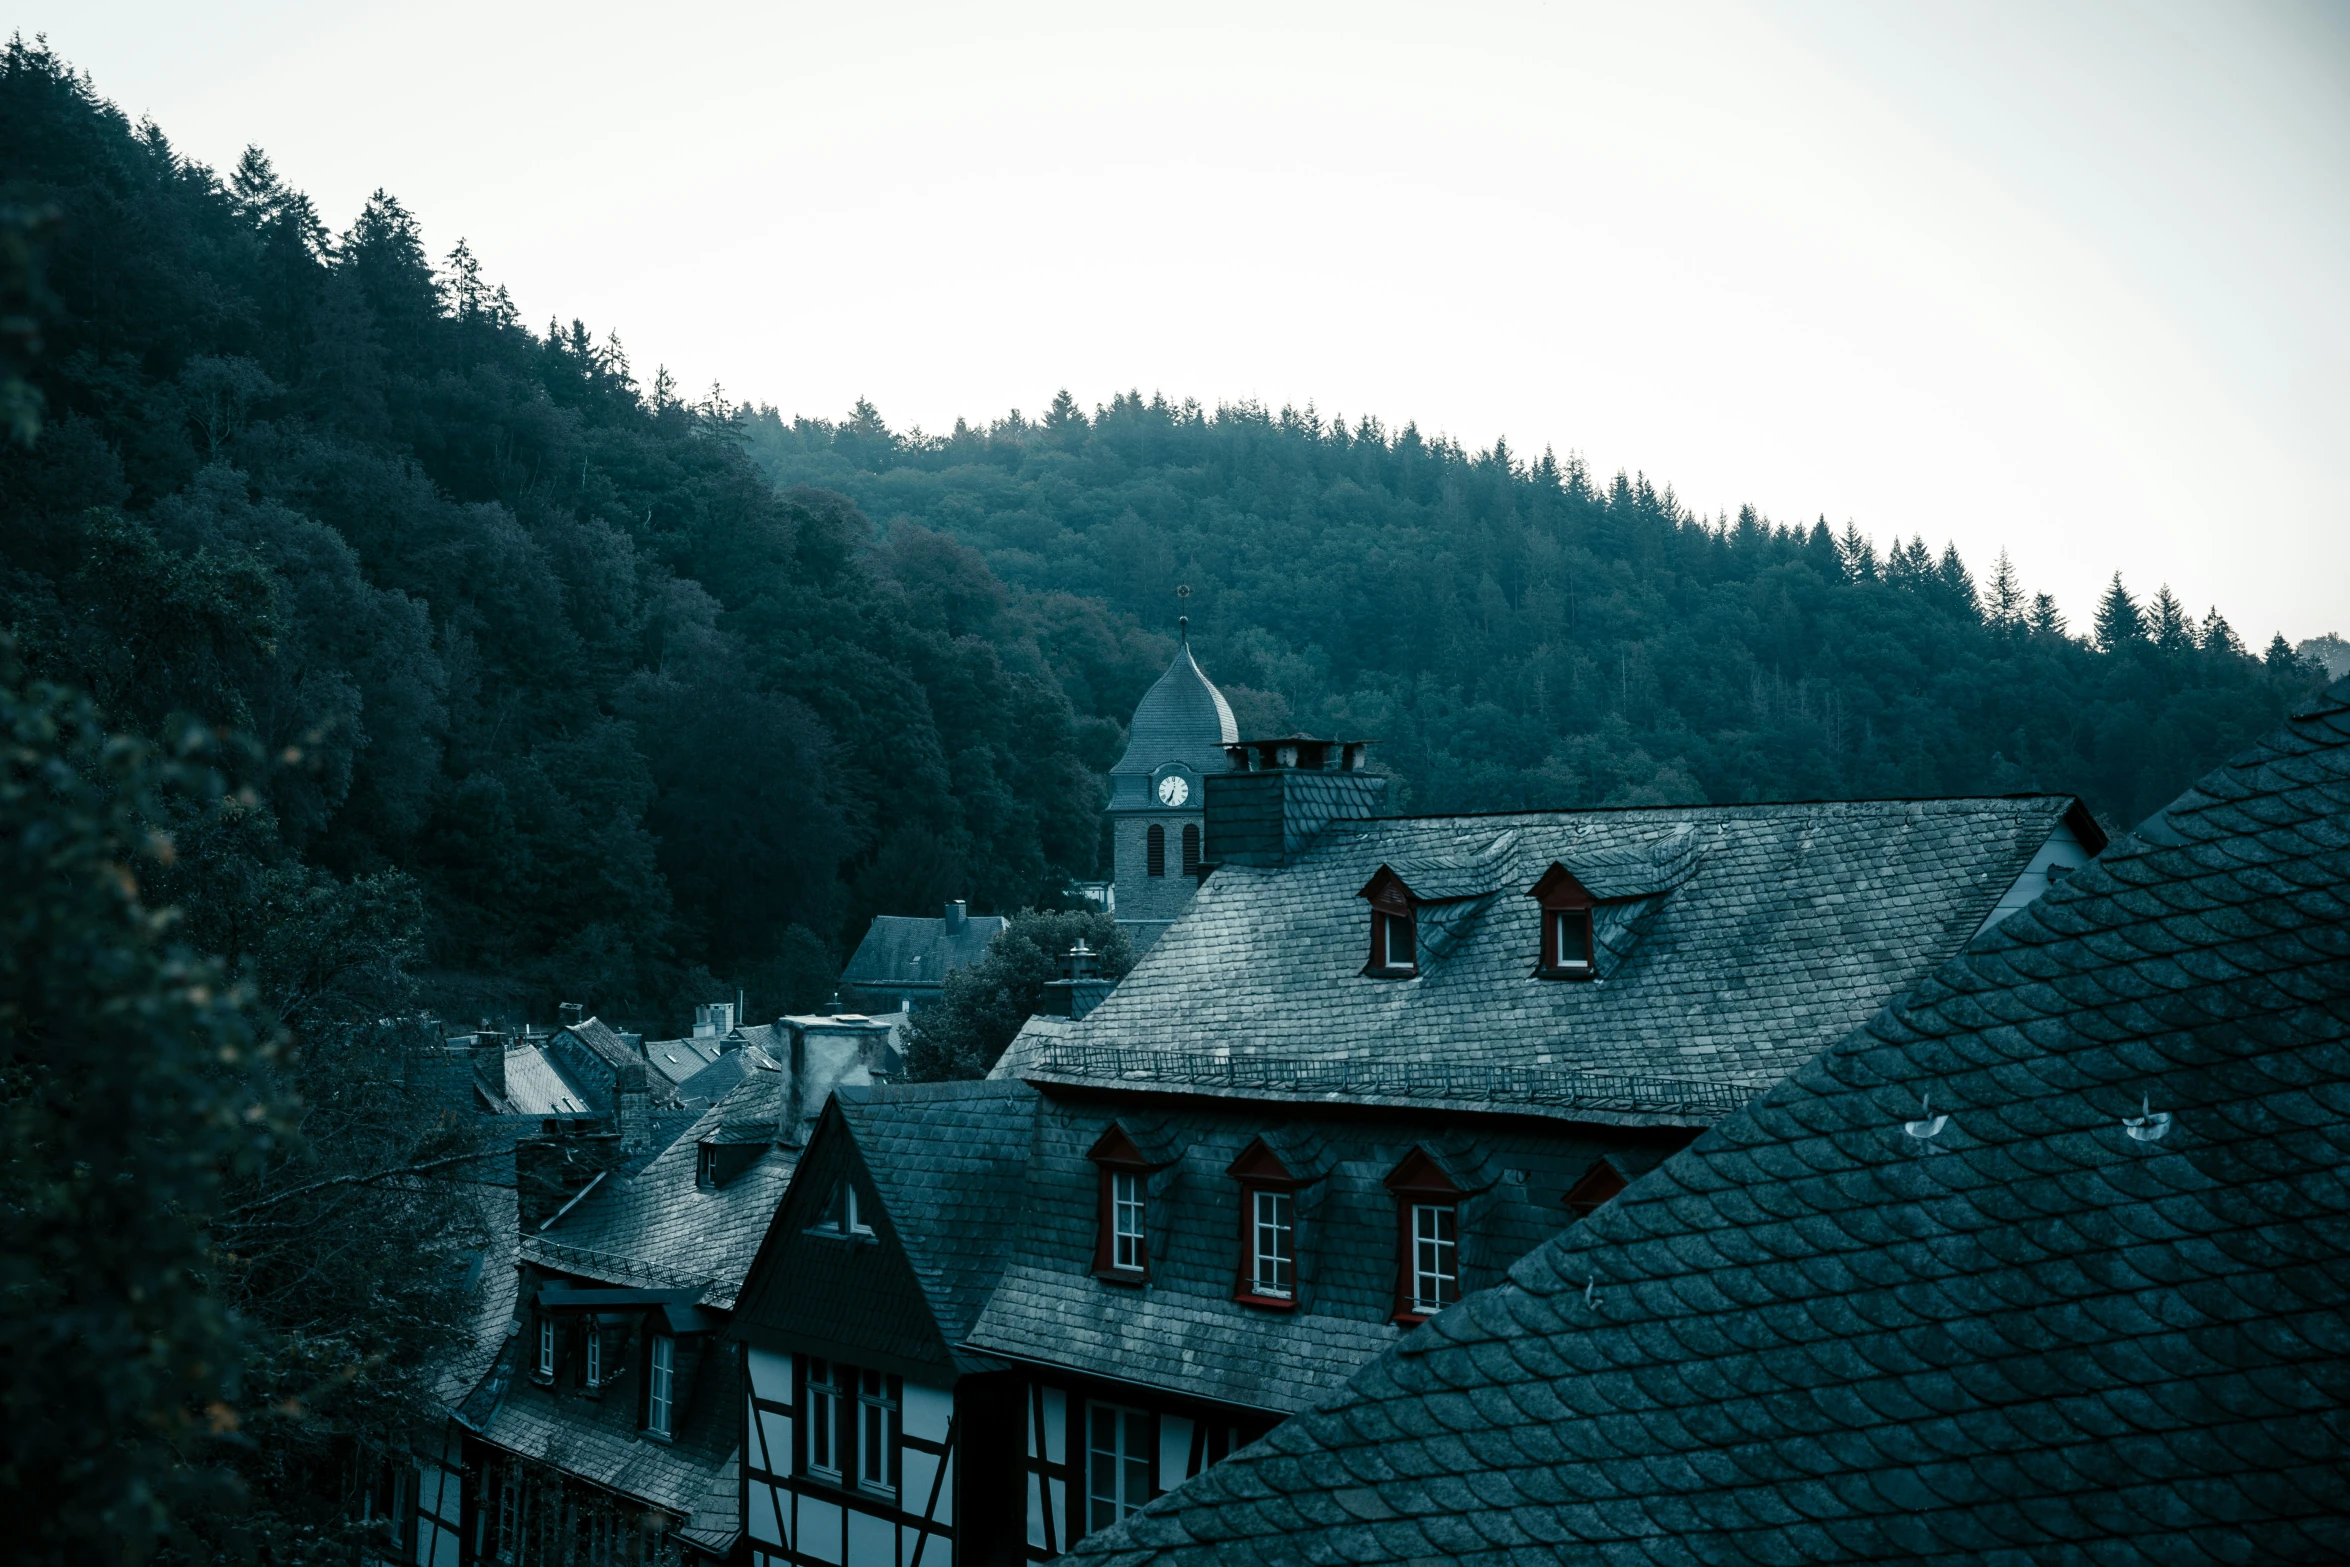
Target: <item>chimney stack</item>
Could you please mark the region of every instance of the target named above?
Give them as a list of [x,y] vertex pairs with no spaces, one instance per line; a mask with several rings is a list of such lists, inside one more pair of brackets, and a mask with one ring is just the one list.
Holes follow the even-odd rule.
[[489,1029],[486,1023],[473,1036],[470,1052],[470,1059],[473,1070],[502,1101],[507,1095],[505,1064],[507,1039],[504,1034]]
[[967,921],[967,900],[958,899],[944,903],[944,920],[945,934],[951,937],[958,937],[964,934]]
[[1268,740],[1244,741],[1226,748],[1234,770],[1205,777],[1203,870],[1222,864],[1275,867],[1289,863],[1319,831],[1334,821],[1372,817],[1383,802],[1387,779],[1365,771],[1367,742],[1321,740],[1297,735]]
[[584,1005],[576,1002],[565,1002],[560,1005],[560,1025],[565,1028],[574,1027],[584,1020]]
[[619,1152],[625,1157],[646,1151],[650,1147],[649,1095],[645,1065],[632,1062],[617,1066],[614,1075],[614,1115],[619,1137]]

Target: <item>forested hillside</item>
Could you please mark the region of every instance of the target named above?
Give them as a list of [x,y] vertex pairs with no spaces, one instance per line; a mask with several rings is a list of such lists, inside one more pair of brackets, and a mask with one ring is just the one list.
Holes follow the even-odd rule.
[[[1649,481],[1495,449],[1475,453],[1417,432],[1240,406],[1213,411],[1130,394],[1089,416],[1063,396],[1044,415],[934,436],[893,433],[870,406],[837,423],[758,412],[738,418],[760,460],[781,482],[835,487],[874,515],[944,532],[976,547],[1004,580],[1058,605],[1096,599],[1156,627],[1170,622],[1184,583],[1196,644],[1248,727],[1379,737],[1414,809],[1444,811],[1551,805],[2060,789],[2081,792],[2110,823],[2130,824],[2261,730],[2320,676],[2279,640],[2254,658],[2215,608],[2194,616],[2164,587],[2140,600],[2116,580],[2093,626],[2072,629],[2000,561],[1982,572],[1916,538],[1879,549],[1856,529],[1694,516]],[[1137,692],[1083,678],[1064,682],[1083,716],[1121,718]]]
[[380,193],[340,235],[254,151],[226,175],[182,161],[154,126],[133,127],[40,46],[15,43],[0,68],[0,155],[46,251],[38,440],[0,454],[0,618],[31,672],[89,689],[116,723],[157,735],[179,714],[253,738],[250,809],[172,873],[192,933],[235,965],[254,954],[292,898],[413,922],[433,1003],[540,1015],[560,995],[654,1026],[711,985],[747,986],[755,1009],[813,1002],[868,916],[967,895],[986,908],[1042,902],[1097,866],[1099,783],[1133,704],[1170,653],[1180,583],[1204,660],[1252,728],[1369,735],[1414,809],[2053,788],[2082,791],[2111,822],[2128,823],[2267,724],[2316,677],[2280,645],[2253,657],[2217,614],[2116,591],[2086,638],[2011,579],[1913,541],[1878,552],[1855,531],[1692,516],[1649,482],[1302,413],[1122,399],[1089,415],[1071,403],[938,437],[893,433],[869,407],[836,424],[685,398],[579,322],[532,330],[460,245],[436,265],[401,203]]
[[[460,249],[437,271],[400,203],[381,194],[339,235],[254,152],[226,176],[181,160],[153,126],[134,127],[39,46],[16,42],[0,65],[0,166],[42,231],[48,296],[32,383],[47,405],[38,441],[0,454],[0,619],[32,673],[88,688],[115,722],[152,735],[180,713],[257,738],[256,810],[176,888],[197,936],[236,964],[253,953],[294,881],[308,896],[412,903],[422,914],[431,1001],[545,1016],[558,995],[657,1027],[716,983],[748,986],[759,1008],[812,1004],[828,991],[831,957],[873,911],[927,912],[948,895],[1011,908],[1043,900],[1092,866],[1099,795],[1063,693],[1037,648],[1036,623],[969,549],[904,526],[883,539],[837,494],[775,491],[720,411],[638,378],[618,340],[573,323],[533,333]],[[1098,607],[1055,605],[1053,634],[1117,642]]]

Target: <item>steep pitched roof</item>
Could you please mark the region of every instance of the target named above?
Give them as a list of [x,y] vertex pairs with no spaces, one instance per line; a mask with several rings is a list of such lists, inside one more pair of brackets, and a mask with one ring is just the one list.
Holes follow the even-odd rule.
[[966,916],[959,932],[950,932],[944,918],[876,916],[840,977],[843,986],[881,986],[942,983],[948,972],[979,960],[1006,922],[1003,916]]
[[[1287,867],[1223,866],[1207,880],[1189,909],[1092,1013],[1051,1041],[1017,1040],[998,1073],[1063,1082],[1135,1077],[1243,1092],[1274,1088],[1364,1099],[1506,1101],[1563,1113],[1708,1124],[1833,1043],[1960,948],[2077,804],[2068,796],[1681,807],[1338,822]],[[1535,978],[1540,912],[1525,894],[1554,862],[1587,875],[1606,902],[1593,916],[1602,978],[1588,984]],[[1364,978],[1370,922],[1360,893],[1384,865],[1431,901],[1418,911],[1422,972],[1408,981]]]
[[699,1142],[749,1128],[763,1139],[774,1134],[786,1076],[769,1065],[752,1071],[718,1103],[674,1131],[642,1170],[605,1183],[547,1230],[523,1238],[524,1259],[555,1270],[616,1283],[702,1288],[705,1304],[729,1309],[792,1175],[793,1157],[778,1149],[718,1188],[697,1185]]
[[1001,1274],[1018,1210],[1038,1096],[1023,1084],[996,1082],[889,1086],[836,1089],[836,1103],[948,1345],[961,1342]]
[[1513,1270],[1510,1284],[1470,1297],[1365,1368],[1344,1391],[1080,1550],[1121,1564],[1479,1562],[2176,1562],[2337,1559],[2350,1503],[2350,1188],[2350,681],[2343,682],[2037,902],[1981,935],[1896,1005]]

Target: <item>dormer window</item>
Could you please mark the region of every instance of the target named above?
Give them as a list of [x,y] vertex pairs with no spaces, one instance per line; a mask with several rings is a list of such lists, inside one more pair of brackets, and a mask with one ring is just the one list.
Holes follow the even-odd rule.
[[542,1313],[538,1320],[537,1374],[540,1379],[551,1379],[555,1375],[557,1360],[557,1325],[552,1315]]
[[1397,1201],[1396,1284],[1392,1320],[1405,1325],[1418,1324],[1460,1299],[1462,1280],[1459,1208],[1464,1195],[1460,1187],[1432,1158],[1414,1148],[1384,1182]]
[[1371,925],[1369,957],[1362,974],[1370,977],[1411,978],[1418,973],[1418,948],[1416,913],[1411,891],[1390,868],[1382,866],[1360,893],[1370,904]]
[[1239,1182],[1239,1254],[1235,1298],[1245,1304],[1282,1309],[1294,1308],[1298,1298],[1296,1177],[1261,1139],[1252,1143],[1227,1171]]
[[1542,917],[1535,977],[1568,980],[1589,979],[1597,976],[1592,910],[1596,899],[1566,868],[1554,862],[1526,895],[1536,900]]
[[1626,1188],[1629,1183],[1606,1159],[1596,1162],[1564,1195],[1564,1205],[1579,1219],[1588,1217]]
[[646,1417],[646,1431],[659,1438],[666,1439],[673,1435],[674,1409],[674,1367],[675,1339],[667,1333],[654,1333],[649,1340]]
[[1114,1125],[1097,1142],[1090,1154],[1098,1169],[1096,1276],[1115,1283],[1140,1284],[1148,1280],[1150,1260],[1147,1232],[1148,1178],[1151,1166],[1122,1130]]

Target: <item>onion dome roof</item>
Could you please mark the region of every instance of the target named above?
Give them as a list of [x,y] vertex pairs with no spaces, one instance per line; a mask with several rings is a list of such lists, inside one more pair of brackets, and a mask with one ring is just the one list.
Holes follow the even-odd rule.
[[1180,762],[1200,773],[1221,772],[1230,766],[1224,747],[1239,740],[1234,714],[1222,693],[1207,679],[1192,656],[1187,639],[1181,643],[1171,665],[1140,701],[1131,721],[1128,748],[1112,771],[1113,776],[1130,774],[1147,775],[1170,762]]

